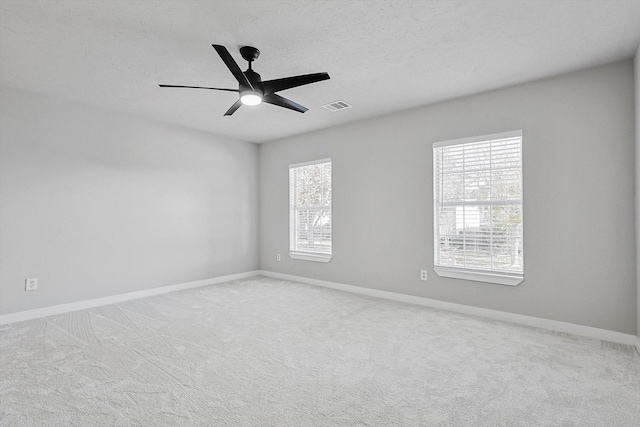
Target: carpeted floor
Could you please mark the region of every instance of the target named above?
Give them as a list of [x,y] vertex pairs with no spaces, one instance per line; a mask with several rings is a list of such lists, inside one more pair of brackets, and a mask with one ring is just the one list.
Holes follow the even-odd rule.
[[640,426],[640,356],[629,347],[495,321],[261,277],[163,295],[0,327],[0,426],[190,426],[636,426]]

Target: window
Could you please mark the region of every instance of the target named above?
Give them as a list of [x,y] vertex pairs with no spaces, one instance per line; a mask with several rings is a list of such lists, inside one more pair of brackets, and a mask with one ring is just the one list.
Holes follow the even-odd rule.
[[511,285],[518,285],[523,279],[522,147],[522,131],[516,131],[500,134],[435,143],[433,147],[434,179],[434,270],[441,276]]
[[332,233],[331,210],[332,189],[331,178],[331,159],[322,160],[289,166],[290,218],[290,256],[295,259],[299,259],[311,261],[328,262],[332,255]]

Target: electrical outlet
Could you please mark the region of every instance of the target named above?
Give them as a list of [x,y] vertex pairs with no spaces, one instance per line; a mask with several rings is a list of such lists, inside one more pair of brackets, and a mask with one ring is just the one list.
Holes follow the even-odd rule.
[[421,270],[420,280],[421,279],[423,281],[427,281],[427,270]]
[[278,253],[276,256],[276,261],[279,262],[281,261],[281,254]]
[[33,291],[37,290],[37,278],[27,278],[25,281],[25,291]]

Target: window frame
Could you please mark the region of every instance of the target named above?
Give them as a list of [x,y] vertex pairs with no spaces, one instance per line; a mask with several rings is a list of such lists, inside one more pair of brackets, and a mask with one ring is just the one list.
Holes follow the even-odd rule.
[[[434,270],[439,276],[443,277],[513,286],[519,285],[524,279],[524,195],[523,191],[524,183],[523,149],[524,143],[522,130],[513,131],[438,142],[433,143],[433,195],[432,199],[434,217],[433,221],[434,231]],[[466,267],[439,265],[438,261],[440,238],[440,228],[438,211],[439,205],[436,195],[436,185],[438,181],[435,152],[437,148],[449,146],[482,142],[515,137],[520,137],[520,191],[521,197],[519,203],[520,204],[522,233],[521,238],[523,243],[522,272],[506,272],[502,270],[482,269],[477,269]],[[493,200],[490,202],[498,202]],[[464,206],[464,202],[460,204]]]
[[295,247],[296,236],[298,232],[296,225],[296,209],[298,209],[297,202],[295,198],[296,191],[292,188],[293,183],[292,171],[297,168],[328,163],[331,165],[330,181],[332,186],[333,178],[333,166],[331,157],[302,163],[290,164],[288,169],[289,171],[289,239],[290,243],[289,248],[289,256],[293,259],[326,263],[330,261],[333,255],[333,237],[332,194],[329,206],[325,206],[331,213],[331,253],[297,250]]

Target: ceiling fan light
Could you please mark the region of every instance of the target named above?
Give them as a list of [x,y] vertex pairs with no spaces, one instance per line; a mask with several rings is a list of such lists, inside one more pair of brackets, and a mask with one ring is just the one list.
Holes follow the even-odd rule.
[[246,91],[248,92],[241,93],[240,97],[241,101],[244,105],[253,106],[260,104],[262,101],[262,97],[258,94],[256,92],[250,91]]

